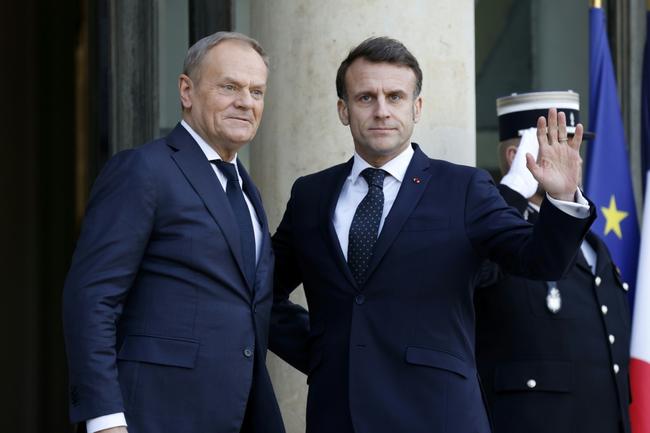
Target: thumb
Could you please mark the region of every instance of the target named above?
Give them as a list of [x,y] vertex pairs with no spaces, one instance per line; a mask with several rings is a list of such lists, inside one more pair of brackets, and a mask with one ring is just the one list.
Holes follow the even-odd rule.
[[537,164],[535,159],[531,153],[527,153],[526,156],[526,165],[528,169],[532,174],[535,179],[539,181],[541,176],[541,169]]

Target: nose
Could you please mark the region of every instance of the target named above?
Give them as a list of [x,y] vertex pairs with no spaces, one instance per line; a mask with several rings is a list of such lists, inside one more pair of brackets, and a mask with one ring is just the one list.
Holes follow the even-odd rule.
[[391,116],[390,115],[390,114],[388,105],[385,97],[381,96],[376,99],[375,113],[374,114],[376,118],[381,119],[385,119]]
[[237,108],[248,109],[253,106],[253,97],[248,89],[242,89],[238,94],[236,99],[235,104]]

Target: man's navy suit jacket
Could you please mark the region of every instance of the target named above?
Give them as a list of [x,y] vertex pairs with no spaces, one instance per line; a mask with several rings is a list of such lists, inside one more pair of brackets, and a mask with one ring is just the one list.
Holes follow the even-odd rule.
[[254,281],[247,281],[244,275],[239,230],[225,193],[204,153],[186,130],[179,124],[168,136],[135,149],[119,153],[108,162],[94,185],[81,233],[64,290],[64,327],[70,374],[70,411],[72,422],[78,422],[116,412],[125,412],[130,433],[156,432],[239,432],[248,402],[255,431],[278,433],[284,430],[265,364],[272,296],[273,259],[267,222],[259,194],[245,170],[239,165],[244,190],[254,206],[262,228],[261,252]]
[[[298,368],[308,373],[307,432],[312,433],[439,433],[462,433],[489,432],[490,428],[476,370],[474,354],[474,287],[484,259],[489,257],[514,273],[557,280],[568,268],[592,219],[574,219],[551,205],[544,204],[540,220],[534,228],[505,203],[486,172],[429,158],[414,144],[415,151],[398,194],[377,241],[364,287],[358,287],[343,256],[331,219],[343,184],[351,170],[352,161],[296,180],[282,222],[272,240],[276,256],[275,287],[276,302],[272,320],[270,348]],[[305,329],[306,312],[288,302],[289,292],[303,282],[309,309],[309,329]],[[300,337],[290,343],[273,336],[286,334],[288,330]]]

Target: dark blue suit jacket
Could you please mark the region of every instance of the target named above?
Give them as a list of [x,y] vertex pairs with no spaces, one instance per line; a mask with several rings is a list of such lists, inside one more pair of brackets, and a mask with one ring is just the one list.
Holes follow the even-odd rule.
[[[276,297],[269,348],[308,374],[307,432],[312,433],[379,433],[488,432],[490,428],[478,379],[474,356],[474,286],[483,261],[487,256],[515,273],[550,279],[560,277],[572,260],[592,219],[578,220],[549,205],[545,205],[539,222],[534,228],[513,209],[507,206],[485,171],[430,159],[414,144],[415,152],[397,197],[377,241],[365,287],[358,287],[349,270],[331,221],[341,188],[351,169],[352,161],[297,180],[285,213],[273,241],[276,257],[275,287]],[[309,308],[309,330],[305,330],[306,313],[288,302],[288,295],[298,284],[303,282]],[[279,336],[294,332],[294,342],[273,338],[275,330]]]
[[272,295],[271,287],[273,260],[267,222],[259,194],[243,167],[239,166],[245,191],[256,209],[264,233],[255,281],[247,281],[244,275],[238,227],[224,191],[201,149],[184,128],[179,125],[168,136],[135,149],[119,153],[108,162],[94,185],[81,233],[64,289],[64,327],[70,374],[70,411],[72,422],[78,422],[106,414],[125,411],[130,433],[226,432],[239,433],[248,402],[255,431],[278,433],[284,430],[265,364]]

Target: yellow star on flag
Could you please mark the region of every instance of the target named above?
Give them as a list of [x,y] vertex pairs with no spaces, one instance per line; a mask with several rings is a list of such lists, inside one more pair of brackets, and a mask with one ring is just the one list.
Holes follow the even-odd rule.
[[612,195],[610,199],[609,207],[601,207],[601,211],[602,211],[606,219],[606,225],[604,231],[605,236],[611,231],[613,231],[619,239],[622,239],[621,222],[628,216],[628,212],[617,209],[616,202],[614,195]]

